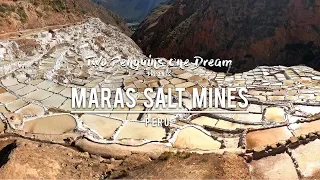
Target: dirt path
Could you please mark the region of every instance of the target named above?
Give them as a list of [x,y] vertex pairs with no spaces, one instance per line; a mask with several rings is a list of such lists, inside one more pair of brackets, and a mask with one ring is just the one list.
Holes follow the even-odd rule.
[[32,33],[39,32],[47,31],[51,29],[59,29],[64,28],[69,26],[82,24],[85,20],[83,20],[83,21],[75,23],[70,23],[62,25],[57,25],[47,26],[39,28],[32,29],[28,29],[20,31],[4,33],[0,34],[0,40],[9,39],[9,38],[13,38],[15,39]]

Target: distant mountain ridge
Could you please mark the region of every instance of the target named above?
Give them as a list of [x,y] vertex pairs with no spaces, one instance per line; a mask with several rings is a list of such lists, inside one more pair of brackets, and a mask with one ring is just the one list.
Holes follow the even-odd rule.
[[231,0],[227,1],[223,0],[178,0],[173,6],[169,6],[161,10],[156,10],[148,16],[138,28],[132,37],[145,53],[158,57],[175,58],[191,58],[197,55],[207,58],[212,58],[231,59],[234,61],[232,71],[243,71],[255,68],[260,65],[282,65],[289,66],[301,64],[308,64],[315,59],[320,56],[320,1],[310,0],[241,0]]
[[141,22],[150,12],[151,11],[160,4],[169,1],[167,0],[94,0],[92,1],[100,5],[101,5],[107,9],[109,9],[118,14],[128,22]]

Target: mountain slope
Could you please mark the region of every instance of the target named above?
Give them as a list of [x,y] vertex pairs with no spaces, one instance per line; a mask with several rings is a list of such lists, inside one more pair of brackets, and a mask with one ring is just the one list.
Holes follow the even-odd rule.
[[276,65],[280,64],[287,65],[306,64],[320,55],[320,1],[308,0],[285,0],[281,1],[275,0],[246,0],[242,1],[234,0],[227,1],[223,0],[178,0],[175,5],[170,8],[157,18],[152,24],[143,22],[132,37],[143,50],[147,54],[151,54],[155,56],[182,58],[191,58],[198,54],[206,58],[211,58],[230,59],[234,60],[233,71],[241,71],[254,68],[258,65]]
[[100,18],[104,22],[118,27],[125,33],[129,35],[131,32],[120,17],[108,10],[106,10],[102,7],[97,5],[89,0],[25,0],[27,1],[19,0],[5,0],[0,2],[0,34],[9,32],[13,32],[26,29],[31,29],[43,27],[47,26],[69,24],[83,20],[88,16],[92,16]]
[[150,11],[156,7],[161,3],[168,1],[166,0],[92,0],[97,3],[101,5],[108,9],[109,9],[118,14],[122,17],[129,22],[140,22],[147,16]]

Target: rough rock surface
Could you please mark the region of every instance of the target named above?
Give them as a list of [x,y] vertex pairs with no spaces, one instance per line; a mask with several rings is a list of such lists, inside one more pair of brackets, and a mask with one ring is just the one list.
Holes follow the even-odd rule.
[[289,0],[281,1],[275,0],[263,1],[265,0],[244,1],[232,0],[227,2],[223,0],[217,0],[213,1],[205,0],[178,0],[175,4],[163,13],[152,13],[141,25],[132,37],[146,54],[151,54],[156,57],[177,58],[193,58],[196,54],[209,59],[231,59],[234,61],[232,71],[242,71],[252,69],[259,65],[284,65],[289,66],[303,64],[310,64],[320,70],[319,62],[315,60],[320,54],[320,2],[312,0]]
[[213,154],[208,154],[204,155],[185,153],[179,153],[175,155],[172,153],[164,153],[159,160],[151,161],[148,156],[141,154],[134,154],[129,156],[122,160],[116,160],[112,158],[104,158],[87,153],[78,151],[69,147],[62,146],[31,141],[20,138],[0,138],[0,163],[0,179],[89,179],[112,178],[141,179],[154,178],[159,179],[186,178],[206,179],[210,178],[233,179],[250,179],[249,169],[243,158],[233,154],[227,153],[223,155]]
[[181,153],[177,155],[169,155],[166,157],[162,156],[163,160],[158,160],[154,162],[149,163],[141,167],[137,168],[133,171],[128,173],[128,178],[141,179],[185,179],[183,178],[192,179],[251,179],[248,166],[243,159],[231,153],[227,153],[222,155],[212,154],[198,155],[200,154],[185,154]]
[[[53,145],[42,143],[38,143],[21,139],[13,139],[16,141],[9,143],[4,139],[0,139],[0,150],[4,153],[4,148],[1,148],[1,144],[7,143],[5,145],[9,159],[7,163],[3,164],[0,169],[0,179],[37,179],[41,178],[46,179],[85,179],[100,178],[103,174],[111,165],[104,162],[102,158],[91,158],[88,153],[82,153],[72,149],[58,145]],[[11,149],[7,148],[11,145]]]

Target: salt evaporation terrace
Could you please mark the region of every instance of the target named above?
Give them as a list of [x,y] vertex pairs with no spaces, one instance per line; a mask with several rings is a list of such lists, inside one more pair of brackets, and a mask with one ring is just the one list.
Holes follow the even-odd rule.
[[[230,75],[200,68],[196,72],[189,69],[172,69],[172,76],[147,76],[144,71],[136,71],[116,66],[112,67],[110,62],[109,66],[99,69],[87,66],[88,59],[101,58],[111,59],[116,56],[139,58],[144,58],[143,53],[133,41],[113,26],[104,24],[98,19],[93,18],[86,21],[81,24],[54,30],[54,36],[47,31],[25,34],[20,37],[14,37],[0,41],[0,73],[1,77],[0,100],[0,132],[4,135],[15,134],[28,138],[62,144],[71,144],[85,151],[107,156],[112,156],[120,158],[135,153],[145,153],[155,157],[166,151],[192,151],[200,153],[216,152],[221,153],[228,151],[244,156],[250,164],[253,172],[258,171],[271,175],[275,172],[291,176],[283,178],[295,179],[311,176],[312,172],[319,171],[320,157],[317,150],[320,146],[320,72],[304,66],[286,67],[281,66],[265,67],[259,67],[247,72]],[[142,93],[145,88],[165,88],[183,87],[187,89],[183,101],[184,111],[192,111],[190,95],[192,88],[219,87],[245,87],[249,89],[247,97],[251,103],[246,110],[250,114],[201,114],[172,112],[168,114],[71,114],[71,87],[107,87],[113,89],[120,88],[136,88],[138,92],[134,95],[140,105],[133,109],[125,109],[131,111],[140,110],[147,110],[141,104],[146,101]],[[159,127],[145,126],[144,120],[147,116],[176,119],[176,123],[172,124],[168,127]],[[217,109],[231,112],[231,109]],[[120,109],[111,109],[112,112]],[[269,170],[265,170],[266,165]]]

